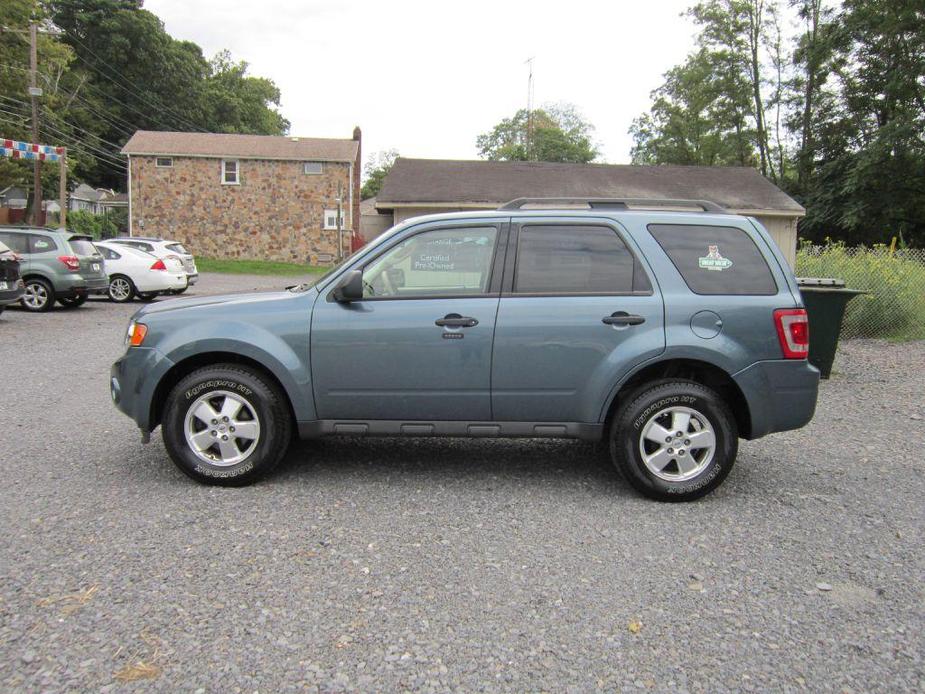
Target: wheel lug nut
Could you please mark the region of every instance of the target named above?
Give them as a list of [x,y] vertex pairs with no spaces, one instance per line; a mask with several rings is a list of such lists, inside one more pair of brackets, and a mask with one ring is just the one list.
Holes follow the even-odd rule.
[[668,448],[667,452],[670,454],[672,454],[674,453],[674,449],[672,448]]
[[690,445],[690,441],[689,439],[685,439],[684,442],[685,445]]
[[684,434],[680,431],[677,431],[675,435],[675,436],[679,438]]
[[230,426],[229,429],[230,432],[234,432],[235,431],[235,427],[234,426]]
[[685,456],[685,450],[683,449],[679,449],[679,455],[683,456],[684,454]]
[[210,432],[213,437],[216,436],[217,436],[217,431],[213,430]]
[[665,443],[670,443],[672,441],[672,437],[668,436],[670,437],[666,437],[665,441],[667,442]]
[[215,425],[218,423],[218,420],[216,419],[212,419],[211,422],[214,426]]
[[228,441],[228,436],[226,435],[222,435],[222,440]]
[[224,418],[223,416],[223,421],[226,422],[230,421],[229,420],[229,419],[226,415]]

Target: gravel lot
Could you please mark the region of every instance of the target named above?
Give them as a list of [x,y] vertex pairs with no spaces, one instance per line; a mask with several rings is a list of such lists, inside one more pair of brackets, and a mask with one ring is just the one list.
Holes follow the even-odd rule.
[[[718,493],[691,505],[662,505],[639,498],[619,479],[594,445],[570,441],[338,440],[298,444],[271,479],[248,489],[198,487],[170,464],[158,434],[144,447],[133,424],[109,404],[108,367],[120,352],[127,318],[137,308],[94,299],[81,309],[34,316],[11,308],[0,317],[1,392],[0,405],[0,523],[0,690],[244,692],[374,690],[474,691],[716,690],[921,691],[925,685],[925,521],[925,345],[856,341],[843,345],[832,381],[824,382],[816,420],[806,429],[743,444],[737,466]],[[279,286],[296,280],[206,275],[191,294]]]

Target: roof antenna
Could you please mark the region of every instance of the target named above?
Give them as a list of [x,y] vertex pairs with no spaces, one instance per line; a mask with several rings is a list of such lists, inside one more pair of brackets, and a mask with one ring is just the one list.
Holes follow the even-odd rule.
[[533,132],[534,128],[533,109],[534,88],[533,67],[534,57],[530,56],[525,62],[528,66],[527,106],[527,121],[525,142],[527,161],[533,161]]

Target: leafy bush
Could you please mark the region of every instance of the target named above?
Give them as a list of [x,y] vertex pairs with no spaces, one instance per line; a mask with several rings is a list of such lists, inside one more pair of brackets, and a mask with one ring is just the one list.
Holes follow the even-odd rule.
[[824,246],[803,245],[797,253],[796,274],[802,277],[827,277],[844,279],[848,288],[865,290],[869,293],[859,296],[848,303],[841,333],[842,337],[878,337],[903,340],[925,339],[925,249],[904,249],[892,252],[884,246],[848,248],[842,242],[830,242]]
[[118,213],[109,213],[97,215],[85,210],[80,210],[67,213],[67,227],[72,232],[91,236],[97,240],[114,237],[118,235],[120,231]]

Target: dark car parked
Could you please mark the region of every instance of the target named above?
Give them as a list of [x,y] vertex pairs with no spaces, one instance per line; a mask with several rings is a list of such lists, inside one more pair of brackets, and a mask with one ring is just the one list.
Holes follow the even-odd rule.
[[0,241],[0,315],[7,306],[20,300],[24,292],[24,285],[20,275],[20,257]]

